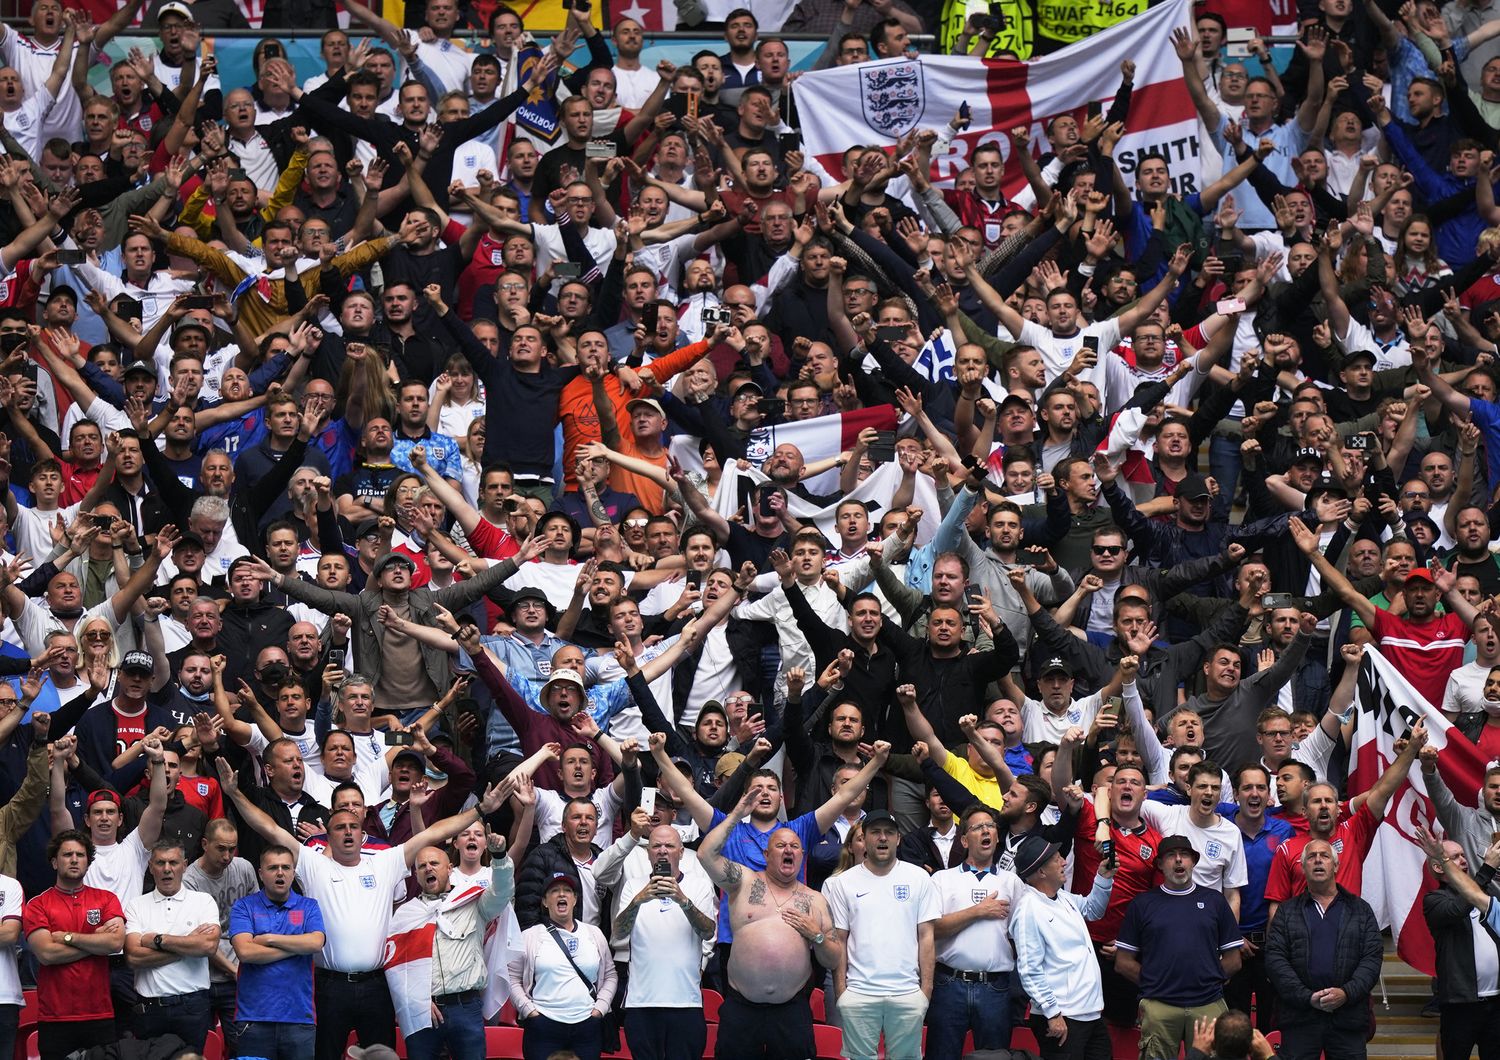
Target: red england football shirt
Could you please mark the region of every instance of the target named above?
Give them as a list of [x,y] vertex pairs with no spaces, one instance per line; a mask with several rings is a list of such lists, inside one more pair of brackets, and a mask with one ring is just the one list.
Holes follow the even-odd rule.
[[[37,969],[38,1004],[42,1021],[72,1022],[114,1018],[110,993],[109,959],[107,955],[95,955],[62,965],[39,965]],[[28,937],[42,929],[78,935],[93,934],[110,921],[125,918],[117,895],[109,891],[85,886],[71,893],[51,887],[26,904],[23,915],[23,936]]]

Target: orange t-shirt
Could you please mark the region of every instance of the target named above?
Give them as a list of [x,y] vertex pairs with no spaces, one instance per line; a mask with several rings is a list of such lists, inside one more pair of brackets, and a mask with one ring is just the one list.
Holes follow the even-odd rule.
[[[567,490],[576,490],[577,484],[573,471],[579,447],[589,442],[602,440],[598,411],[595,406],[591,381],[580,374],[563,388],[559,403],[559,417],[563,430],[564,450],[562,464]],[[671,379],[707,354],[707,341],[699,341],[658,358],[643,368],[663,388]],[[625,452],[634,455],[627,405],[636,395],[626,393],[615,374],[604,378],[604,388],[612,406],[611,412],[620,431]],[[661,508],[663,492],[660,487],[650,483],[645,495],[630,489],[646,504],[647,496],[654,493],[656,500],[655,511]],[[620,484],[624,472],[616,468],[610,482],[617,489],[625,490]],[[631,480],[644,481],[632,475]],[[667,466],[663,456],[661,466]]]

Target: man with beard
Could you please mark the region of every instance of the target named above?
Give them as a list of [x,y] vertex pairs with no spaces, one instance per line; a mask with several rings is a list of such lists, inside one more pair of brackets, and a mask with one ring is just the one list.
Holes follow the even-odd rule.
[[[1463,653],[1478,611],[1455,590],[1456,575],[1447,569],[1434,572],[1425,567],[1413,567],[1407,575],[1403,587],[1406,614],[1399,617],[1382,608],[1356,590],[1349,580],[1320,553],[1320,536],[1295,518],[1291,526],[1294,543],[1311,561],[1324,582],[1360,618],[1384,653],[1430,703],[1441,703],[1448,675],[1463,664]],[[1436,612],[1440,596],[1448,610],[1445,614]]]
[[412,870],[421,889],[418,897],[398,911],[392,926],[396,934],[424,924],[438,925],[432,939],[431,1025],[402,1028],[419,1055],[435,1055],[445,1044],[453,1057],[479,1056],[484,1040],[483,994],[489,978],[485,949],[488,926],[507,911],[515,891],[515,866],[506,853],[506,840],[485,829],[485,840],[491,860],[487,887],[456,884],[448,853],[440,846],[426,846],[418,852]]
[[[327,918],[328,940],[318,959],[319,974],[316,981],[318,1060],[337,1060],[353,1030],[363,1045],[395,1045],[394,1012],[388,989],[378,973],[391,922],[390,896],[394,887],[407,878],[422,849],[443,844],[478,819],[497,810],[506,795],[498,785],[489,789],[474,809],[437,822],[405,841],[366,860],[360,855],[365,836],[359,815],[343,810],[328,820],[330,858],[316,854],[300,855],[301,845],[295,836],[271,813],[245,796],[226,762],[219,762],[220,783],[245,821],[270,844],[278,844],[292,851],[299,879],[308,897],[318,901]],[[300,755],[295,764],[300,783]]]
[[1343,854],[1337,873],[1339,883],[1357,893],[1361,890],[1363,864],[1391,799],[1428,741],[1426,726],[1419,721],[1412,729],[1399,753],[1368,792],[1351,800],[1348,805],[1349,815],[1341,819],[1337,790],[1327,783],[1316,783],[1306,789],[1305,798],[1308,833],[1290,838],[1278,847],[1271,866],[1265,893],[1272,923],[1277,917],[1280,906],[1303,890],[1305,882],[1299,869],[1305,848],[1313,841],[1333,842]]
[[158,692],[147,695],[153,706],[162,705],[172,715],[177,725],[190,724],[193,717],[201,712],[212,712],[213,670],[211,658],[207,653],[190,649],[182,657],[177,669],[177,680],[166,685]]
[[865,851],[862,863],[832,877],[823,888],[833,922],[835,939],[844,946],[844,956],[833,971],[846,1052],[852,1057],[875,1057],[882,1034],[893,1056],[913,1056],[918,1051],[924,1019],[933,987],[934,961],[934,923],[942,916],[938,891],[923,868],[898,860],[897,854],[900,832],[894,816],[878,809],[864,816]]
[[[1163,837],[1143,816],[1147,779],[1139,767],[1117,766],[1107,789],[1101,788],[1108,805],[1108,819],[1099,819],[1095,805],[1100,795],[1082,798],[1068,791],[1074,776],[1072,756],[1058,753],[1050,779],[1057,805],[1072,807],[1078,815],[1074,856],[1074,890],[1078,892],[1105,863],[1096,842],[1111,841],[1116,867],[1112,875],[1114,881],[1104,913],[1088,925],[1102,979],[1104,1017],[1116,1025],[1132,1025],[1137,1016],[1138,991],[1136,985],[1116,972],[1113,965],[1113,946],[1130,901],[1148,889],[1156,879],[1155,854]],[[1024,877],[1021,853],[1017,853],[1017,874]]]
[[102,1041],[116,1041],[116,1025],[110,1003],[110,955],[121,951],[125,941],[125,919],[121,902],[114,893],[84,883],[94,855],[94,845],[85,833],[69,828],[59,830],[48,845],[48,859],[56,873],[55,885],[26,904],[23,914],[23,930],[28,946],[38,959],[38,1048],[46,1060],[61,1060],[74,1051]]
[[[451,751],[433,743],[419,725],[409,729],[414,741],[412,745],[399,748],[390,765],[390,797],[369,807],[365,819],[365,832],[395,845],[403,842],[419,829],[415,827],[414,807],[420,810],[422,820],[438,820],[459,812],[477,783],[474,773],[465,761]],[[443,773],[448,777],[447,782],[435,790],[429,788],[426,776],[428,767]],[[420,801],[412,802],[414,794]]]
[[1445,566],[1459,576],[1473,576],[1479,581],[1482,594],[1487,598],[1500,592],[1500,563],[1489,549],[1490,531],[1486,510],[1480,506],[1465,505],[1457,509],[1454,535],[1456,547],[1454,553],[1448,557]]
[[835,936],[831,914],[823,897],[800,882],[804,868],[804,841],[793,826],[773,827],[765,834],[761,870],[742,865],[725,846],[765,811],[765,795],[778,790],[756,780],[730,814],[723,815],[699,848],[698,858],[710,877],[725,893],[721,919],[738,939],[728,956],[719,1034],[732,1046],[726,1055],[773,1059],[816,1055],[809,998],[815,981],[813,959],[824,968],[837,969],[843,962],[843,946]]
[[[1438,749],[1428,744],[1419,753],[1422,773],[1445,834],[1462,845],[1465,854],[1473,864],[1481,864],[1491,845],[1495,833],[1500,831],[1500,766],[1492,763],[1486,768],[1478,806],[1470,807],[1458,803],[1438,770]],[[1500,692],[1500,674],[1492,673],[1486,688]],[[1500,696],[1496,696],[1494,714],[1500,714]]]

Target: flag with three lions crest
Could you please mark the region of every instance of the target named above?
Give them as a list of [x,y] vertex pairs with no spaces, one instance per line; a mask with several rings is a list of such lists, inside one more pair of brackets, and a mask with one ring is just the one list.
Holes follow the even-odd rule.
[[[1045,131],[1050,118],[1071,113],[1082,123],[1086,104],[1102,104],[1105,111],[1121,86],[1121,64],[1128,59],[1135,64],[1128,128],[1114,155],[1128,184],[1143,152],[1156,151],[1168,159],[1177,193],[1200,190],[1194,182],[1200,169],[1197,113],[1183,83],[1181,64],[1169,43],[1172,29],[1191,26],[1189,0],[1172,0],[1030,63],[1010,60],[981,61],[971,56],[931,55],[892,58],[804,73],[792,88],[805,149],[833,173],[842,174],[842,153],[852,144],[890,145],[917,128],[942,129],[953,117],[958,100],[969,103],[972,123],[949,143],[933,145],[933,181],[946,185],[968,166],[973,149],[982,142],[998,142],[1007,159],[1011,150],[1009,130],[1025,126],[1034,151],[1046,148]],[[1004,192],[1011,197],[1026,183],[1019,164],[1007,161]]]
[[[1474,806],[1486,767],[1477,747],[1447,721],[1377,649],[1366,646],[1360,666],[1348,789],[1351,794],[1369,790],[1396,757],[1395,745],[1419,720],[1425,722],[1430,744],[1439,750],[1438,769],[1443,781],[1458,802]],[[1420,769],[1413,769],[1393,794],[1365,862],[1362,897],[1371,905],[1381,925],[1390,927],[1402,960],[1429,975],[1434,973],[1435,948],[1422,911],[1422,895],[1436,886],[1414,834],[1418,825],[1437,831],[1436,814]]]

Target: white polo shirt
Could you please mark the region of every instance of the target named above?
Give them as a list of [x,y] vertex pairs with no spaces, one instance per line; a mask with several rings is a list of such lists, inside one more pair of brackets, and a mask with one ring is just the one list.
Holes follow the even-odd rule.
[[[562,815],[567,799],[558,792],[543,788],[536,788],[537,800],[534,825],[537,831],[537,843],[544,843],[557,835],[562,829]],[[594,790],[589,798],[597,812],[597,835],[607,838],[614,835],[615,821],[623,802],[615,792],[613,785],[609,784]]]
[[[219,911],[213,896],[181,886],[176,894],[168,897],[155,890],[135,897],[124,904],[127,934],[141,934],[146,945],[157,934],[187,936],[203,924],[219,925]],[[175,996],[210,989],[209,958],[180,956],[169,964],[135,971],[135,990],[144,997],[158,998]]]
[[917,934],[919,924],[937,920],[942,915],[938,892],[927,872],[914,865],[897,860],[886,875],[876,875],[863,863],[825,881],[822,892],[829,906],[835,928],[847,931],[848,988],[864,993],[890,997],[920,989]]
[[308,850],[298,852],[297,877],[306,896],[317,900],[322,910],[326,927],[326,944],[316,958],[316,966],[346,973],[366,972],[380,969],[391,920],[393,889],[410,874],[402,845],[365,857],[358,866],[347,867],[320,853]]
[[1163,836],[1180,835],[1187,837],[1200,857],[1193,871],[1193,881],[1200,886],[1223,892],[1227,888],[1245,887],[1249,881],[1244,852],[1243,834],[1233,821],[1216,815],[1215,823],[1206,829],[1198,826],[1191,821],[1190,807],[1186,805],[1167,805],[1146,799],[1142,804],[1142,814]]
[[1022,708],[1024,729],[1023,740],[1028,743],[1043,742],[1059,743],[1068,730],[1076,726],[1086,730],[1090,727],[1102,704],[1102,696],[1096,694],[1073,700],[1069,707],[1060,714],[1053,714],[1041,700],[1025,699]]
[[[1014,954],[1009,935],[1009,918],[975,920],[958,932],[936,940],[936,961],[956,970],[996,972],[1009,971],[1014,967]],[[966,865],[938,871],[930,879],[938,893],[941,914],[946,915],[967,909],[993,896],[1009,902],[1013,912],[1026,886],[1009,870],[989,870],[981,874],[969,870]]]

